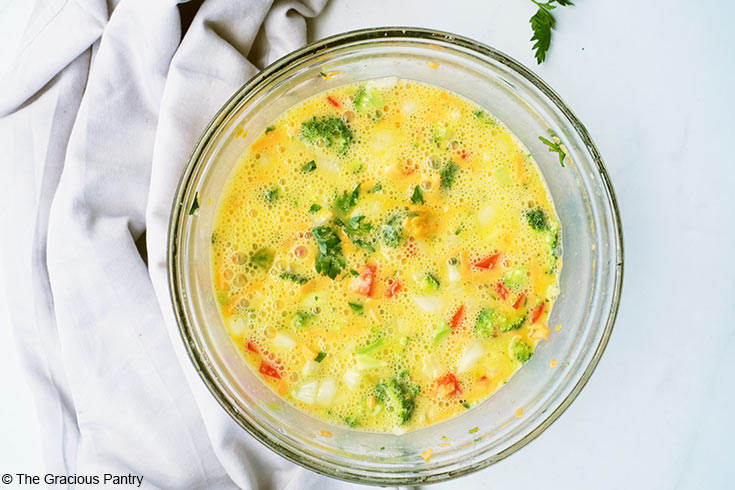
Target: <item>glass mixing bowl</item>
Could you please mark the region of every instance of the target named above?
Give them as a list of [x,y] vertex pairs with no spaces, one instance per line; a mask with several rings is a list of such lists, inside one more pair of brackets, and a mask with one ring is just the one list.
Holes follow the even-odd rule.
[[[442,32],[411,28],[380,28],[350,32],[319,41],[282,58],[249,81],[221,108],[201,137],[182,176],[172,210],[169,233],[168,268],[172,301],[183,340],[193,363],[212,394],[242,428],[278,454],[313,471],[344,480],[381,485],[420,484],[448,480],[484,468],[512,454],[539,435],[569,406],[588,380],[600,358],[610,336],[619,303],[623,268],[622,233],[614,192],[600,156],[584,126],[554,91],[525,67],[496,50],[466,38]],[[551,336],[539,344],[532,359],[488,400],[452,419],[402,435],[368,433],[329,425],[291,407],[270,390],[246,365],[227,334],[217,307],[210,278],[210,238],[219,194],[239,157],[276,116],[308,97],[338,85],[393,75],[436,85],[466,97],[499,117],[533,154],[547,182],[562,224],[563,264],[560,280],[561,292],[550,319]],[[538,139],[551,133],[558,136],[569,154],[564,168]],[[197,194],[201,209],[191,216],[189,211]],[[420,452],[432,447],[431,461],[425,462]],[[340,72],[325,80],[319,73]],[[332,437],[318,435],[323,428],[330,430]],[[522,417],[513,415],[521,407]]]

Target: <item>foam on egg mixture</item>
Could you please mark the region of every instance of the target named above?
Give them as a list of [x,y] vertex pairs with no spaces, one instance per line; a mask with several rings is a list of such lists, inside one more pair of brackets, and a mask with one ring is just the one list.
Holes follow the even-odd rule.
[[560,225],[548,191],[534,160],[507,128],[486,110],[457,95],[431,85],[400,79],[382,79],[330,89],[298,104],[273,121],[241,157],[222,192],[212,234],[213,286],[224,323],[245,361],[279,395],[299,409],[332,424],[379,432],[409,431],[452,417],[483,401],[507,381],[531,357],[537,342],[548,337],[547,319],[558,292]]

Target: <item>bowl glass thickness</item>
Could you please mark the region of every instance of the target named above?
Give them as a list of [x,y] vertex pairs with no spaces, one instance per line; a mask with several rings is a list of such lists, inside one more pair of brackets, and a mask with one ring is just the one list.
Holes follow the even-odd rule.
[[[609,337],[617,310],[622,277],[622,245],[620,225],[614,194],[600,157],[584,126],[549,87],[526,68],[500,52],[465,38],[441,32],[408,28],[387,28],[357,31],[331,37],[286,56],[245,84],[219,111],[199,141],[179,185],[171,217],[168,261],[172,301],[184,341],[193,363],[214,397],[241,427],[272,450],[294,462],[325,475],[356,482],[387,485],[428,483],[451,479],[481,469],[508,456],[539,435],[563,412],[583,387],[598,362]],[[562,224],[563,267],[560,279],[561,292],[549,321],[552,333],[547,341],[540,343],[532,359],[500,390],[483,403],[450,420],[403,435],[368,433],[330,426],[293,408],[268,389],[244,362],[228,336],[219,313],[210,278],[210,240],[218,196],[239,157],[275,117],[307,97],[339,85],[392,75],[436,85],[472,100],[502,120],[534,156],[548,184]],[[537,137],[555,133],[569,152],[565,168]],[[197,214],[188,215],[196,192],[201,206]],[[433,455],[427,464],[419,453],[433,447]],[[320,429],[329,429],[333,437],[318,436]],[[340,72],[324,81],[319,73]],[[552,359],[558,362],[554,369],[548,365]],[[522,418],[513,414],[521,406]],[[442,448],[443,436],[450,445]]]

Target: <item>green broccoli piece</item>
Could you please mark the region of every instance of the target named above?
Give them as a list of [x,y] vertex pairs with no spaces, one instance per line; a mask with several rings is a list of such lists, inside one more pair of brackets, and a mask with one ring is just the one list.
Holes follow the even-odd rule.
[[394,248],[398,246],[403,239],[403,228],[401,225],[401,219],[399,215],[393,215],[382,227],[381,232],[384,243],[388,246]]
[[529,282],[528,271],[527,267],[517,267],[509,270],[503,274],[502,281],[508,289],[517,290],[521,290],[528,286]]
[[503,333],[513,330],[517,330],[522,326],[526,319],[525,315],[517,319],[510,319],[505,316],[490,309],[484,309],[478,316],[476,322],[475,330],[481,337],[486,338],[492,334],[496,328]]
[[522,363],[526,362],[531,358],[533,354],[533,350],[530,345],[525,342],[521,340],[515,339],[511,344],[511,351],[515,359]]
[[376,398],[387,406],[398,419],[399,425],[403,425],[409,421],[415,408],[416,398],[420,391],[420,387],[411,383],[409,377],[408,371],[402,371],[398,376],[393,378],[389,381],[379,383],[376,387]]
[[422,282],[422,289],[425,291],[436,291],[439,289],[440,283],[438,279],[431,273],[427,273]]
[[345,154],[353,140],[353,133],[350,127],[345,121],[338,117],[334,116],[326,116],[319,118],[314,116],[310,119],[302,123],[299,135],[300,138],[310,144],[317,144],[320,140],[328,148],[334,147],[338,154]]
[[367,89],[364,87],[360,87],[354,98],[354,106],[357,113],[373,113],[383,108],[384,102],[383,97],[377,89]]
[[545,211],[541,208],[537,208],[530,210],[526,211],[525,215],[530,227],[537,231],[544,231],[548,229],[547,217]]

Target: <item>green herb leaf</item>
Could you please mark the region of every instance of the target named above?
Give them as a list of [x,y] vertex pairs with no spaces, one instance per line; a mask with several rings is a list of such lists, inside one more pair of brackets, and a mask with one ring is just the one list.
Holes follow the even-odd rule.
[[544,3],[534,0],[530,0],[538,6],[538,10],[529,20],[533,32],[533,36],[530,40],[535,42],[531,48],[536,51],[534,55],[538,64],[544,62],[546,58],[546,54],[549,49],[551,40],[551,32],[555,25],[555,19],[551,12],[556,7],[555,3],[561,6],[570,6],[574,4],[568,0],[551,0]]
[[270,189],[266,190],[264,196],[267,203],[272,204],[277,200],[279,196],[279,192],[278,188],[272,188],[274,189]]
[[199,208],[198,196],[198,192],[195,192],[194,198],[191,206],[188,213],[189,215],[193,215]]
[[365,216],[363,215],[350,217],[346,223],[337,218],[334,223],[337,224],[353,244],[371,253],[375,251],[374,247],[367,241],[366,235],[372,231],[373,227],[369,222],[365,221]]
[[302,172],[310,172],[316,169],[317,168],[316,164],[314,160],[311,160],[302,166],[301,169]]
[[458,172],[459,168],[454,162],[448,161],[444,166],[440,173],[440,189],[447,189],[451,187],[455,180]]
[[382,184],[378,183],[377,183],[370,189],[368,191],[369,194],[375,193],[381,190],[382,188]]
[[296,329],[305,327],[314,315],[313,314],[301,311],[297,311],[292,318],[292,324]]
[[561,146],[560,142],[551,141],[539,135],[539,140],[543,142],[547,146],[549,147],[549,152],[555,153],[554,152],[558,153],[559,161],[561,166],[563,167],[565,166],[564,162],[566,155],[564,151]]
[[322,206],[318,204],[312,204],[309,209],[308,212],[311,214],[313,214],[322,209]]
[[348,302],[348,304],[354,313],[362,313],[363,309],[364,308],[362,304],[352,302]]
[[330,226],[323,225],[318,227],[312,228],[312,234],[318,246],[318,252],[315,262],[315,270],[320,274],[325,275],[333,279],[339,274],[346,264],[342,251],[340,238]]
[[282,272],[279,276],[280,279],[287,280],[301,285],[305,284],[310,280],[307,278],[293,273],[287,272]]
[[326,352],[322,351],[320,351],[314,360],[315,362],[319,363],[323,361],[326,358],[327,354]]
[[361,184],[358,184],[351,192],[347,192],[339,196],[335,199],[334,206],[337,211],[342,214],[346,214],[350,209],[356,205],[359,196],[359,192]]
[[266,270],[270,268],[274,258],[274,252],[267,248],[260,248],[253,253],[250,257],[250,263],[258,267]]
[[414,190],[410,199],[413,204],[424,204],[424,199],[420,188],[418,185],[414,187]]
[[273,131],[274,131],[275,127],[273,126],[267,126],[265,130],[265,134],[267,134]]

